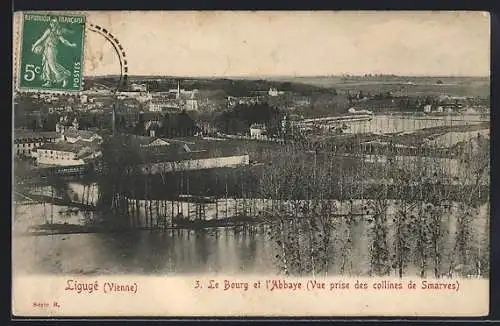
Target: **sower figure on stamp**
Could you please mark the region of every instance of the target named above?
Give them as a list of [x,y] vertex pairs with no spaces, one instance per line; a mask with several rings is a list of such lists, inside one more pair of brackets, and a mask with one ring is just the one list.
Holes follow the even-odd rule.
[[70,47],[76,47],[76,44],[69,41],[63,37],[63,33],[70,32],[60,26],[56,19],[51,19],[49,26],[38,40],[33,44],[32,49],[34,53],[42,55],[42,74],[41,78],[45,82],[43,86],[50,86],[54,83],[62,83],[62,87],[66,87],[67,83],[67,78],[71,75],[70,71],[57,62],[57,48],[58,42]]

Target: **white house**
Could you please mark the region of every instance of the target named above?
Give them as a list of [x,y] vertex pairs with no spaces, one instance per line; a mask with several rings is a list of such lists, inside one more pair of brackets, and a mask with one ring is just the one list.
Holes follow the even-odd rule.
[[[128,137],[132,144],[141,148],[156,148],[160,147],[169,146],[174,142],[174,143],[178,143],[178,142],[166,140],[158,137],[152,136],[143,136],[130,134]],[[182,142],[181,143],[183,144],[186,151],[190,151],[190,149],[186,143]]]
[[20,130],[14,132],[14,136],[13,151],[17,156],[32,157],[36,156],[36,149],[46,143],[51,143],[55,142],[59,139],[60,135],[54,132],[36,132]]
[[268,92],[268,95],[271,96],[278,96],[279,94],[278,90],[275,88],[270,88]]
[[166,146],[170,145],[170,143],[160,138],[157,138],[153,136],[154,137],[144,137],[144,139],[142,139],[140,143],[140,147],[153,147]]
[[65,110],[64,107],[49,107],[48,109],[48,113],[54,114],[52,113],[60,112]]
[[198,103],[197,99],[191,98],[186,100],[186,108],[189,110],[198,110]]
[[177,109],[180,107],[178,102],[175,100],[163,98],[154,98],[156,99],[151,99],[148,104],[148,108],[150,112],[161,112],[166,109],[170,108],[174,108]]
[[145,84],[138,84],[134,83],[130,85],[132,91],[145,92],[147,92],[147,85]]
[[180,86],[180,82],[178,82],[177,87],[176,89],[169,89],[168,93],[177,95],[176,96],[176,99],[181,99],[181,96],[186,97],[191,97],[195,94],[199,92],[198,91],[197,89],[189,90],[181,89]]
[[62,133],[62,136],[63,140],[69,143],[75,143],[79,141],[84,141],[82,142],[90,143],[95,141],[99,142],[102,141],[102,137],[99,135],[93,132],[85,130],[77,130],[73,128],[69,128]]
[[58,143],[48,143],[39,147],[36,152],[37,163],[40,164],[66,166],[83,165],[87,159],[95,158],[101,156],[102,153],[98,150],[96,150],[95,146],[83,144],[82,142],[74,143],[66,143],[60,142]]
[[424,113],[430,113],[431,111],[431,105],[427,104],[429,105],[425,105],[424,108]]
[[250,136],[254,138],[259,138],[265,136],[267,130],[265,126],[260,124],[254,124],[250,126]]
[[141,92],[134,98],[141,103],[145,103],[151,100],[152,98],[152,94],[148,92]]
[[348,111],[348,113],[355,114],[373,114],[373,112],[369,110],[357,110],[354,108],[349,108]]
[[148,105],[148,108],[150,112],[162,112],[164,106],[160,103],[151,101]]
[[56,132],[60,134],[60,140],[66,142],[71,143],[75,143],[81,140],[88,143],[96,141],[101,142],[103,137],[93,132],[85,130],[79,130],[79,124],[77,118],[74,119],[71,125],[68,125],[68,121],[67,117],[61,117],[59,122],[56,125]]

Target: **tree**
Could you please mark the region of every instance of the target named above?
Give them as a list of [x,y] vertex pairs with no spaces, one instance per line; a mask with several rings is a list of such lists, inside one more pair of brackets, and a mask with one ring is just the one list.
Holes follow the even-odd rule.
[[37,120],[36,119],[32,119],[30,123],[30,124],[29,128],[35,131],[38,130],[39,130],[39,125]]
[[390,255],[388,241],[388,224],[387,211],[389,207],[387,197],[387,186],[385,183],[381,190],[378,194],[375,199],[370,202],[367,208],[367,212],[372,216],[367,218],[367,222],[371,224],[370,233],[370,238],[371,242],[370,249],[370,269],[372,275],[381,276],[389,275],[391,267],[390,264]]
[[58,120],[58,116],[54,114],[49,114],[43,121],[43,127],[42,127],[44,131],[55,131],[57,122]]
[[234,134],[242,133],[244,134],[248,133],[249,129],[252,124],[257,123],[266,125],[269,134],[270,133],[279,132],[281,125],[280,125],[283,115],[280,110],[275,107],[270,106],[268,103],[257,103],[255,104],[240,104],[217,115],[215,119],[215,123],[217,128],[225,133]]

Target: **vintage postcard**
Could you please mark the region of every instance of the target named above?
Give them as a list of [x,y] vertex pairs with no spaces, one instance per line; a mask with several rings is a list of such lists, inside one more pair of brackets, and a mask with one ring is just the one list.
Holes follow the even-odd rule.
[[128,11],[48,12],[15,12],[14,16],[13,83],[12,304],[14,317],[125,316],[189,317],[294,316],[486,316],[489,312],[490,228],[490,14],[479,12],[390,12],[378,11],[340,12]]

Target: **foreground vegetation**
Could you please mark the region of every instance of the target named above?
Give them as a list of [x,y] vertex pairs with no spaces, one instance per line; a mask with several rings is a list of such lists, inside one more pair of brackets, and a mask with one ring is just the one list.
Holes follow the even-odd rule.
[[[260,213],[270,217],[267,232],[276,247],[276,263],[285,274],[299,275],[336,273],[354,275],[413,275],[438,277],[460,275],[487,276],[489,269],[489,215],[486,209],[489,198],[489,142],[473,139],[460,145],[459,155],[456,159],[461,168],[453,175],[449,167],[420,157],[412,161],[399,161],[389,153],[376,155],[387,157],[383,164],[369,164],[360,159],[360,153],[349,159],[339,159],[335,152],[318,153],[306,151],[292,144],[262,151],[260,155],[265,164],[255,167],[210,172],[212,179],[203,171],[196,176],[176,178],[171,175],[151,176],[140,176],[135,169],[134,154],[126,144],[121,144],[116,140],[110,140],[110,153],[104,157],[113,167],[100,183],[101,204],[112,209],[118,216],[138,222],[137,211],[131,210],[130,201],[138,208],[137,195],[146,200],[146,217],[152,225],[156,212],[161,211],[161,198],[156,195],[172,192],[172,199],[181,194],[242,198],[243,204],[235,211],[244,216],[258,213],[256,202],[263,199],[271,200]],[[368,262],[364,267],[362,261]]]

